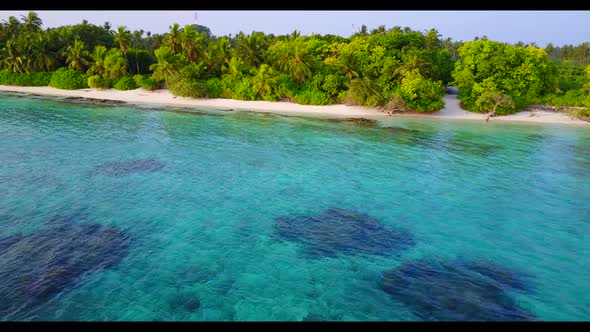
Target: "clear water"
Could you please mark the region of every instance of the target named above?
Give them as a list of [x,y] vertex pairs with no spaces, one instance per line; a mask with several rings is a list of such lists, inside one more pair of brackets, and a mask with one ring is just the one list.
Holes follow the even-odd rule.
[[[83,105],[64,101],[0,94],[0,215],[7,216],[1,222],[0,237],[40,232],[52,217],[86,210],[85,220],[118,228],[130,237],[128,252],[116,265],[88,273],[33,309],[21,310],[5,316],[1,320],[82,320],[295,321],[309,319],[356,321],[420,320],[411,308],[382,290],[379,284],[383,272],[408,261],[426,258],[488,260],[531,275],[531,291],[509,293],[515,302],[541,320],[590,320],[590,128],[570,126],[390,118],[371,128],[314,119],[242,112],[210,112],[202,114],[157,111],[135,106]],[[328,257],[310,257],[304,254],[304,243],[286,240],[276,234],[276,218],[291,215],[317,215],[332,207],[353,209],[369,215],[387,227],[404,229],[412,233],[416,244],[396,255],[345,254]],[[163,168],[149,172],[133,172],[120,176],[91,173],[100,164],[150,158],[165,163]],[[187,294],[198,299],[200,306],[187,310],[173,304]],[[419,130],[415,134],[385,131],[387,125]]]

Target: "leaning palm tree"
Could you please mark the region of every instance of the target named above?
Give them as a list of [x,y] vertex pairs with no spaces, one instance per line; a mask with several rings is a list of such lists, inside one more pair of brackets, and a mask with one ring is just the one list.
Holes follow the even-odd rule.
[[85,71],[89,64],[88,58],[89,56],[88,52],[85,48],[84,42],[80,40],[75,40],[74,44],[67,47],[65,51],[66,58],[66,62],[70,69],[77,70],[83,72]]
[[[120,48],[122,51],[124,56],[127,63],[129,66],[129,62],[127,57],[128,47],[129,47],[130,33],[126,28],[125,26],[119,26],[115,34],[115,41],[119,44]],[[129,72],[132,71],[128,67]]]
[[272,68],[266,64],[262,64],[259,69],[252,70],[254,75],[251,79],[252,88],[253,92],[263,98],[267,95],[271,94],[273,90],[273,86],[277,83],[272,72]]

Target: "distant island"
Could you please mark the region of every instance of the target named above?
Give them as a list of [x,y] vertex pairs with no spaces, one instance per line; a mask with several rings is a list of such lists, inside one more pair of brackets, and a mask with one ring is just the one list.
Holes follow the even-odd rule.
[[[550,44],[544,49],[532,44],[519,43],[514,45],[489,40],[485,37],[465,42],[445,39],[434,29],[423,32],[397,26],[387,30],[384,25],[369,32],[365,25],[349,38],[333,35],[302,36],[296,30],[292,34],[279,36],[257,32],[215,37],[208,28],[200,25],[171,25],[169,33],[153,34],[142,30],[130,32],[122,25],[114,31],[108,21],[101,27],[84,21],[80,24],[43,29],[41,20],[34,11],[20,18],[12,17],[0,24],[0,90],[59,95],[84,96],[90,93],[96,98],[135,102],[235,108],[269,111],[274,107],[279,111],[359,116],[432,114],[437,117],[483,119],[512,114],[504,119],[544,122],[580,122],[590,120],[590,43],[557,47]],[[457,97],[446,95],[445,88],[451,85],[458,88]],[[174,97],[198,98],[180,101]],[[256,103],[241,103],[237,101],[260,101]],[[118,93],[112,89],[134,92]]]

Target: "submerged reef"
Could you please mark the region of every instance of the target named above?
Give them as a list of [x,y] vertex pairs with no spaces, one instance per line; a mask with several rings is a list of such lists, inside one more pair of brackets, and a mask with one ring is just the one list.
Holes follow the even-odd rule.
[[275,227],[281,238],[302,243],[306,253],[315,256],[335,256],[339,254],[345,254],[352,255],[356,254],[387,255],[395,254],[412,246],[415,242],[411,233],[403,230],[393,230],[385,227],[377,220],[368,215],[353,210],[340,208],[330,208],[318,215],[294,215],[277,217]]
[[528,290],[525,280],[527,276],[490,262],[445,261],[418,260],[406,262],[394,269],[385,271],[380,285],[383,290],[410,308],[420,319],[436,321],[527,321],[536,319],[535,315],[517,305],[507,292],[514,290]]
[[6,319],[7,316],[26,312],[47,301],[59,293],[79,282],[83,276],[101,269],[112,267],[119,262],[127,255],[129,238],[126,233],[116,228],[93,223],[81,222],[74,222],[67,217],[57,216],[52,222],[59,220],[57,227],[46,228],[30,234],[19,234],[7,236],[0,236],[0,300],[0,320]]

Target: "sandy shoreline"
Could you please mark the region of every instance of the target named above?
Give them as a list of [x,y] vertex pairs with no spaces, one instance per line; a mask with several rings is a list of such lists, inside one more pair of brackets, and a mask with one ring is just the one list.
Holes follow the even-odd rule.
[[[48,87],[25,87],[0,85],[0,91],[67,97],[78,97],[126,102],[132,104],[146,104],[162,106],[177,106],[225,110],[229,109],[246,111],[267,112],[282,114],[360,118],[358,117],[371,118],[413,117],[448,119],[477,120],[485,121],[485,115],[477,113],[468,112],[460,108],[458,100],[455,95],[448,95],[444,97],[446,105],[444,109],[431,114],[398,114],[390,116],[376,109],[358,106],[336,105],[318,106],[281,102],[255,101],[244,101],[229,99],[201,99],[178,97],[173,96],[168,90],[161,90],[149,91],[142,89],[123,91],[113,89],[103,90],[96,89],[64,90]],[[490,122],[501,121],[512,121],[536,123],[547,123],[570,124],[590,126],[590,123],[577,119],[573,119],[562,113],[542,111],[526,111],[504,116],[491,117]]]

